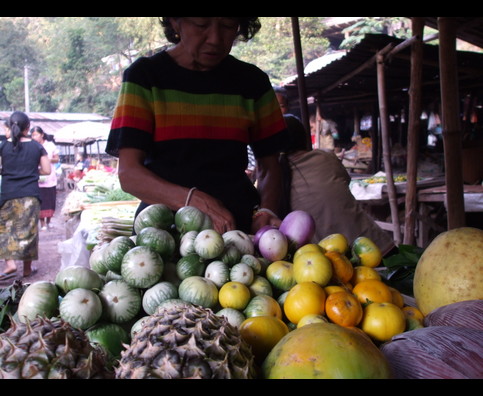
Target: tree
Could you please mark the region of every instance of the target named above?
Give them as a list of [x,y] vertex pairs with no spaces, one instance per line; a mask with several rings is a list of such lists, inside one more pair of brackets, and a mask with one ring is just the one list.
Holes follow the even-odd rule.
[[[262,28],[258,34],[252,40],[247,43],[240,42],[232,49],[232,54],[242,60],[255,64],[268,74],[273,84],[279,84],[282,80],[291,75],[296,74],[296,64],[294,52],[292,26],[290,17],[261,17]],[[306,64],[312,60],[322,56],[326,51],[329,44],[327,40],[321,36],[324,29],[324,17],[300,17],[301,40],[304,54],[304,59]]]
[[0,108],[14,110],[24,110],[24,86],[23,82],[25,66],[36,61],[37,56],[35,48],[28,38],[28,20],[25,18],[10,18],[0,17]]
[[411,21],[408,17],[366,17],[345,29],[342,31],[349,36],[339,45],[343,49],[351,49],[363,39],[365,34],[376,33],[385,34],[404,39],[411,37],[412,34]]
[[[0,109],[24,109],[23,92],[24,66],[29,66],[30,111],[61,111],[94,112],[111,117],[116,102],[123,71],[139,56],[150,55],[168,45],[157,17],[0,17]],[[255,38],[246,43],[236,43],[231,53],[240,59],[257,65],[268,74],[273,84],[279,84],[286,78],[296,74],[291,17],[261,17],[262,28]],[[327,53],[329,41],[323,37],[325,17],[299,17],[303,53],[305,64]],[[345,45],[353,45],[367,32],[381,32],[400,36],[407,33],[411,26],[405,17],[370,17],[346,29],[350,36]]]

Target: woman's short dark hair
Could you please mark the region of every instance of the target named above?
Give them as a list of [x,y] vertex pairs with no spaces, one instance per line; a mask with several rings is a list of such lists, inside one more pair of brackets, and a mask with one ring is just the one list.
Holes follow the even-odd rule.
[[[241,41],[247,41],[253,38],[260,29],[261,28],[261,24],[258,17],[230,17],[237,20],[239,24],[239,28],[238,35]],[[176,33],[171,24],[171,18],[177,19],[183,17],[160,17],[160,23],[164,30],[165,35],[168,41],[172,43],[177,44],[180,40],[179,36]]]

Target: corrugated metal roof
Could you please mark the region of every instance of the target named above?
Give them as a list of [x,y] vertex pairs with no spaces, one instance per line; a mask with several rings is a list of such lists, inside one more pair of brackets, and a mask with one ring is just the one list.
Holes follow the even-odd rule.
[[[481,48],[483,48],[483,17],[449,17],[452,18],[456,25],[456,34],[458,38]],[[424,17],[426,25],[435,29],[438,29],[438,17]]]
[[[404,41],[390,36],[377,34],[368,34],[362,41],[344,56],[305,76],[305,83],[308,97],[319,95],[320,103],[338,103],[363,100],[377,101],[377,71],[374,63],[372,67],[360,68],[367,62],[380,50],[389,45],[396,46]],[[386,70],[386,85],[387,91],[401,97],[407,97],[410,80],[410,46],[406,48],[388,60]],[[483,89],[483,55],[478,53],[459,51],[458,56],[459,86],[461,90],[474,88]],[[439,94],[439,46],[426,44],[424,48],[423,91],[429,94]],[[297,78],[286,86],[290,97],[294,102],[298,100]]]
[[[111,123],[111,118],[92,113],[73,113],[29,112],[27,114],[31,121],[31,127],[40,126],[47,134],[54,135],[59,130],[65,126],[80,122],[92,122]],[[12,111],[0,111],[0,120],[2,123],[11,115]],[[4,134],[3,128],[0,128],[0,134]]]

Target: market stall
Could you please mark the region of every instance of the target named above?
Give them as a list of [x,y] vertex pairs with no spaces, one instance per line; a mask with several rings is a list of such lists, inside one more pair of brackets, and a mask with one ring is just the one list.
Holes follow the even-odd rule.
[[[393,233],[396,226],[392,220],[390,214],[387,178],[385,172],[379,172],[372,176],[354,177],[351,182],[350,187],[351,192],[359,203],[366,207],[369,212],[376,219],[376,223],[382,228]],[[396,204],[398,208],[398,214],[400,217],[404,216],[405,210],[404,206],[408,189],[408,184],[406,175],[394,175],[394,184],[396,196]],[[444,176],[438,177],[420,177],[415,185],[418,192],[424,189],[443,186],[445,182]],[[425,247],[429,244],[428,233],[425,232],[425,238],[422,237],[422,225],[423,219],[418,218],[418,226],[415,230],[415,234],[418,238],[418,246]],[[438,233],[443,230],[437,228]]]
[[[385,35],[368,35],[342,58],[306,75],[300,72],[298,78],[286,85],[292,103],[298,102],[302,108],[307,105],[307,98],[311,97],[316,106],[332,116],[336,114],[353,119],[355,125],[362,115],[369,114],[376,122],[370,136],[373,142],[372,162],[368,173],[375,173],[384,167],[385,173],[391,174],[391,132],[392,124],[388,118],[407,124],[408,162],[407,174],[410,187],[406,196],[406,211],[404,237],[405,244],[414,241],[414,224],[416,201],[417,154],[424,122],[420,119],[422,110],[433,102],[441,103],[446,183],[450,186],[448,196],[448,229],[464,225],[463,181],[461,175],[461,164],[464,159],[461,150],[462,139],[469,136],[463,132],[468,125],[468,115],[461,117],[458,110],[463,100],[481,97],[481,65],[483,61],[481,54],[461,51],[456,51],[456,38],[460,37],[481,46],[481,17],[412,17],[414,35],[408,40],[399,40]],[[438,36],[422,37],[425,23],[439,29],[440,46],[428,45]],[[389,194],[391,198],[393,223],[398,223],[395,191],[389,179]],[[394,236],[396,242],[403,242],[398,226]],[[302,96],[298,89],[303,84],[306,94]]]
[[[0,378],[96,378],[139,379],[151,378],[270,379],[404,379],[483,378],[483,305],[481,259],[483,252],[483,231],[462,227],[443,233],[423,252],[416,247],[401,246],[397,254],[385,257],[372,241],[361,234],[350,246],[343,234],[331,234],[312,244],[316,223],[307,212],[299,211],[289,213],[278,227],[265,227],[252,236],[235,229],[220,233],[213,229],[210,217],[195,207],[185,206],[174,212],[165,205],[150,205],[140,213],[136,238],[128,237],[129,231],[103,234],[101,228],[107,220],[131,220],[138,202],[120,189],[116,173],[92,168],[75,186],[64,205],[63,214],[78,221],[74,234],[64,245],[70,255],[53,282],[39,282],[29,285],[15,284],[8,290],[2,290],[2,313],[13,313],[0,323],[9,328],[0,335]],[[403,203],[411,183],[390,173],[355,181],[353,193],[359,200]],[[449,187],[442,189],[447,177],[413,180],[418,188],[420,202],[432,202],[436,193],[448,193]],[[402,293],[401,285],[410,286],[414,299]],[[477,204],[481,198],[481,190],[471,190]]]
[[[430,231],[438,233],[445,232],[444,228],[438,225],[438,221],[446,215],[447,209],[447,194],[448,190],[446,185],[427,188],[420,188],[417,193],[418,211],[418,245],[423,247],[428,246]],[[483,212],[483,185],[469,185],[465,184],[463,187],[465,215],[469,215]],[[430,215],[433,211],[435,219],[431,219]]]
[[73,265],[89,266],[90,251],[97,245],[111,240],[120,235],[131,235],[132,231],[135,212],[140,201],[121,189],[118,177],[115,172],[97,169],[90,169],[81,180],[77,182],[74,189],[68,193],[61,212],[65,217],[71,231],[67,239],[59,244],[59,250],[62,254],[62,268]]
[[107,140],[110,129],[110,123],[86,121],[87,122],[81,122],[68,125],[55,132],[54,138],[57,144],[70,144],[76,146],[81,146],[102,140]]
[[80,122],[67,125],[55,132],[54,136],[55,142],[61,149],[61,154],[65,164],[73,165],[78,152],[88,154],[98,162],[107,155],[104,152],[106,143],[110,129],[110,121],[99,122],[87,121],[85,122]]

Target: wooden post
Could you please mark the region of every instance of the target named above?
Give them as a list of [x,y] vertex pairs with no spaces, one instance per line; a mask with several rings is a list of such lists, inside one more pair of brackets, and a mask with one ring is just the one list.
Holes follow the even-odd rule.
[[371,173],[373,174],[379,172],[381,169],[381,155],[382,149],[380,135],[379,117],[376,110],[374,106],[371,110],[371,122],[372,126],[370,131],[370,135],[372,142],[372,150]]
[[294,45],[296,62],[298,78],[298,87],[300,106],[302,122],[306,130],[307,138],[307,149],[312,148],[311,142],[310,127],[308,111],[307,98],[304,69],[300,31],[299,22],[298,17],[291,17]]
[[405,199],[405,215],[404,238],[404,244],[415,244],[415,230],[417,206],[417,166],[419,147],[419,137],[421,125],[420,121],[422,108],[422,82],[423,60],[423,51],[424,17],[412,17],[412,30],[413,36],[417,39],[412,43],[411,52],[411,67],[409,97],[409,117],[408,128],[407,151],[407,187]]
[[353,109],[354,125],[353,136],[362,134],[361,133],[360,130],[360,126],[361,118],[358,110],[356,106],[354,106]]
[[394,237],[394,240],[397,246],[401,243],[401,232],[398,211],[397,196],[393,178],[391,159],[390,134],[389,131],[389,116],[387,106],[385,74],[384,68],[385,66],[384,59],[384,55],[378,53],[377,58],[377,70],[378,92],[378,96],[382,138],[383,152],[384,167],[386,175],[389,200]]
[[438,17],[438,25],[440,41],[439,50],[441,96],[443,137],[445,168],[446,185],[447,191],[447,204],[448,230],[465,226],[464,193],[463,186],[462,163],[462,133],[459,112],[460,106],[459,101],[456,44],[456,31],[455,18],[449,17]]

